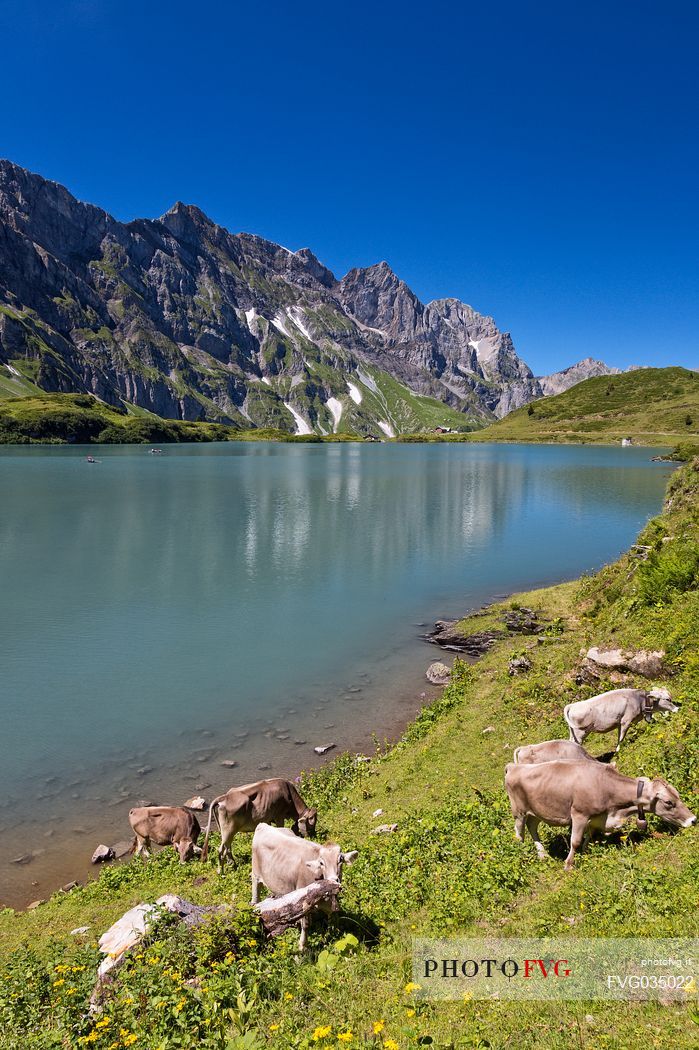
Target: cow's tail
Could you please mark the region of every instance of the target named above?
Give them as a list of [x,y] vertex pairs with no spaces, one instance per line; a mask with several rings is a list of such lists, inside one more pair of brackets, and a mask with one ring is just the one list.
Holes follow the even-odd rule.
[[569,719],[569,712],[572,705],[568,704],[564,708],[563,714],[570,731],[570,739],[580,745],[581,741],[577,737],[573,726]]
[[211,829],[212,817],[215,813],[217,826],[221,827],[218,819],[217,810],[218,805],[224,796],[218,796],[211,801],[209,808],[209,812],[207,825],[201,855],[202,862],[206,861],[208,854],[208,847]]
[[136,836],[135,835],[133,841],[129,850],[129,855],[133,854],[135,852],[137,845],[138,840]]

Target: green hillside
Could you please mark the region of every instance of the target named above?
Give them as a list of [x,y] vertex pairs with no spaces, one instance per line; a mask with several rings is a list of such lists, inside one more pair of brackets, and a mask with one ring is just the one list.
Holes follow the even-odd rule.
[[[414,935],[437,934],[574,937],[699,936],[699,827],[674,833],[653,817],[645,834],[630,823],[620,835],[593,840],[570,874],[564,873],[565,835],[548,827],[541,832],[553,859],[538,863],[531,842],[516,842],[502,772],[516,745],[564,735],[563,705],[613,685],[581,686],[575,681],[581,649],[594,644],[666,650],[667,672],[660,680],[683,705],[677,714],[632,727],[618,756],[621,773],[667,777],[696,813],[699,749],[699,459],[672,476],[665,512],[646,526],[639,538],[645,557],[636,548],[594,577],[517,596],[463,621],[465,633],[496,629],[501,638],[475,666],[456,662],[453,681],[389,750],[378,749],[367,763],[345,754],[302,783],[302,794],[320,809],[319,834],[360,852],[357,862],[345,872],[341,913],[332,924],[315,924],[304,960],[296,960],[296,932],[266,943],[248,907],[251,836],[235,837],[235,863],[219,878],[213,861],[180,866],[172,850],[102,870],[99,878],[23,913],[0,911],[0,1010],[3,1048],[22,1050],[27,1047],[196,1047],[223,1050],[348,1047],[393,1050],[423,1046],[509,1050],[591,1048],[609,1050],[697,1046],[699,1015],[694,991],[681,1003],[437,1001],[422,1000],[411,976],[411,945]],[[194,931],[165,925],[123,967],[100,1016],[88,1016],[87,1005],[98,958],[96,938],[129,907],[173,891],[199,903],[226,902],[234,910]],[[549,622],[535,638],[507,632],[501,618],[524,604]],[[526,652],[532,667],[515,678],[508,676],[509,660]],[[395,834],[372,835],[370,829],[383,822],[399,824]],[[608,749],[610,739],[592,739],[592,754]]]
[[595,377],[584,381],[561,394],[541,399],[515,411],[475,435],[475,440],[492,441],[616,442],[630,436],[639,444],[674,444],[699,434],[699,373],[678,367],[640,369],[619,375]]
[[27,443],[139,443],[226,440],[231,433],[238,434],[233,428],[215,423],[199,423],[165,420],[141,409],[133,407],[118,409],[105,404],[89,394],[62,394],[39,391],[33,396],[0,398],[0,444]]

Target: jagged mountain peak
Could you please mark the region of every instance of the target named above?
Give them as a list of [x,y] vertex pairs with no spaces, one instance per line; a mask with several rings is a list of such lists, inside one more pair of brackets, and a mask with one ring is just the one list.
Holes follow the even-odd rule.
[[551,396],[562,392],[582,381],[596,376],[605,375],[620,374],[620,369],[607,366],[604,362],[590,356],[562,370],[538,379],[544,396]]
[[110,404],[131,403],[167,417],[223,419],[243,426],[266,425],[326,432],[343,426],[361,433],[393,433],[437,424],[475,426],[545,393],[545,381],[571,384],[604,364],[591,360],[540,381],[517,355],[509,333],[499,331],[493,319],[451,296],[424,304],[386,261],[351,270],[339,281],[308,247],[293,251],[252,233],[230,233],[196,206],[178,201],[160,218],[121,223],[100,208],[79,201],[63,187],[7,161],[0,161],[0,369],[23,371],[42,390],[92,392]]

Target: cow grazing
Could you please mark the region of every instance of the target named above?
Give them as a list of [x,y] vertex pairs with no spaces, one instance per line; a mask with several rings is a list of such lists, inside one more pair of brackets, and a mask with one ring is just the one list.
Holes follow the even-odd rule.
[[510,763],[506,768],[505,783],[515,823],[515,834],[520,841],[524,841],[524,827],[530,832],[540,860],[547,856],[538,834],[538,826],[541,821],[553,827],[571,826],[571,845],[565,864],[566,870],[572,870],[576,852],[583,848],[594,829],[607,834],[619,829],[627,819],[636,815],[641,827],[645,826],[645,812],[649,812],[675,826],[688,827],[696,823],[696,817],[682,802],[676,789],[663,779],[626,777],[612,767],[596,762],[583,761],[579,762],[555,761],[531,765]]
[[591,732],[602,733],[618,728],[617,752],[630,726],[642,718],[650,722],[655,712],[676,712],[680,707],[672,701],[669,691],[663,688],[655,688],[648,691],[634,688],[620,688],[603,693],[586,700],[571,703],[564,708],[564,718],[570,729],[570,740],[581,745]]
[[590,761],[594,762],[599,760],[589,754],[581,745],[569,740],[550,740],[539,743],[521,746],[515,749],[513,759],[516,764],[534,764],[552,761]]
[[144,806],[132,808],[129,813],[129,821],[136,837],[132,848],[137,856],[142,854],[146,857],[150,856],[148,849],[152,843],[158,845],[172,845],[178,853],[182,865],[196,853],[201,852],[196,844],[201,830],[198,820],[192,813],[182,807],[172,807]]
[[[296,837],[291,830],[260,823],[254,833],[252,847],[252,904],[258,903],[260,885],[266,886],[273,896],[279,897],[310,885],[317,880],[327,880],[341,884],[343,868],[352,864],[358,855],[357,851],[343,852],[338,844],[320,844]],[[299,950],[304,951],[310,919],[307,914],[301,921]]]
[[253,831],[262,822],[283,827],[287,820],[292,820],[292,833],[305,837],[314,837],[318,810],[307,806],[292,782],[279,778],[273,778],[236,787],[213,799],[210,805],[202,855],[204,861],[208,855],[208,844],[213,816],[221,831],[221,844],[218,851],[218,867],[221,874],[226,855],[232,860],[231,843],[235,834],[242,831]]

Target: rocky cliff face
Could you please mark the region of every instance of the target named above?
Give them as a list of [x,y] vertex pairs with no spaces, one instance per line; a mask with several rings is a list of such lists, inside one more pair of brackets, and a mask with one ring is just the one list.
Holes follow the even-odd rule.
[[244,427],[273,425],[295,432],[347,430],[388,434],[443,425],[468,429],[538,397],[584,378],[586,362],[542,381],[517,356],[509,334],[499,332],[493,321],[453,298],[422,304],[386,263],[349,273],[340,281],[306,248],[294,253],[254,235],[229,233],[192,206],[178,203],[159,219],[121,223],[97,207],[79,202],[65,189],[7,161],[0,161],[0,366],[48,391],[89,391],[109,403],[133,405],[171,418],[224,420]]

